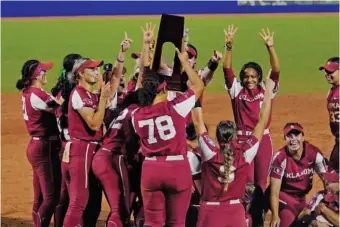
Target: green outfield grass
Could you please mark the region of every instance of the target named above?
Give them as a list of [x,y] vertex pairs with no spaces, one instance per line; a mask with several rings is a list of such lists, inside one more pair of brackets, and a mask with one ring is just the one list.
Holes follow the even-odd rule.
[[[223,29],[232,23],[239,27],[233,49],[233,63],[236,73],[246,61],[255,61],[261,64],[266,72],[269,67],[269,60],[266,49],[258,34],[261,28],[270,28],[275,31],[274,44],[281,61],[281,93],[319,93],[326,92],[329,86],[325,81],[322,73],[317,69],[327,58],[338,55],[339,47],[339,25],[338,16],[334,15],[300,16],[289,15],[285,16],[261,16],[203,17],[186,17],[186,25],[190,30],[190,41],[199,49],[198,67],[203,67],[214,49],[223,51],[224,37]],[[140,50],[142,43],[141,25],[148,21],[158,23],[159,19],[154,17],[146,18],[111,18],[75,20],[36,20],[16,21],[2,21],[2,55],[1,64],[2,82],[1,87],[3,92],[15,92],[15,84],[20,75],[21,67],[25,60],[32,58],[36,58],[44,61],[51,60],[55,62],[55,67],[49,74],[49,83],[48,88],[52,87],[56,80],[61,66],[62,59],[67,53],[74,52],[96,59],[103,59],[110,62],[115,60],[119,48],[120,42],[124,37],[125,30],[134,41],[129,53]],[[208,91],[223,92],[223,79],[221,67],[218,67],[213,83],[209,86]],[[128,57],[126,63],[129,75],[132,71],[133,60]]]

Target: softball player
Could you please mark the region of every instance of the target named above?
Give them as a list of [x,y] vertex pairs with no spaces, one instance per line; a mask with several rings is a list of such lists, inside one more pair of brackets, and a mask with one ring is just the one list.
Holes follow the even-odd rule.
[[[192,182],[190,167],[187,158],[187,150],[185,130],[185,119],[202,93],[204,88],[204,84],[189,64],[188,57],[186,52],[181,53],[176,49],[179,58],[183,68],[188,75],[191,85],[188,91],[171,101],[167,101],[167,96],[166,83],[161,75],[155,73],[145,74],[142,83],[143,88],[139,89],[139,99],[141,107],[132,115],[132,121],[134,128],[140,139],[142,153],[145,157],[142,168],[141,185],[145,216],[145,222],[144,226],[161,227],[166,223],[167,226],[184,227],[186,212],[188,208],[191,194]],[[144,50],[148,50],[153,38],[153,29],[151,23],[144,32]],[[166,220],[164,220],[164,213],[166,213]]]
[[[129,184],[127,170],[125,163],[128,155],[133,156],[133,154],[137,153],[139,148],[139,140],[131,130],[131,114],[137,107],[138,97],[136,92],[131,92],[125,99],[122,104],[117,106],[121,111],[118,116],[112,121],[104,138],[102,146],[94,156],[92,164],[92,169],[96,177],[100,180],[107,200],[110,206],[110,213],[107,219],[106,224],[107,227],[123,227],[123,223],[127,221],[120,214],[125,213],[124,217],[128,217],[130,205],[129,190]],[[125,209],[120,205],[125,204]],[[125,169],[125,174],[122,173]],[[126,200],[121,200],[122,197]],[[122,191],[123,197],[121,194]]]
[[339,175],[333,171],[334,172],[329,172],[322,174],[322,178],[326,184],[326,190],[320,191],[314,194],[311,200],[307,204],[303,211],[300,213],[299,218],[298,224],[303,227],[304,226],[339,226]]
[[[70,84],[67,78],[67,74],[72,71],[73,65],[75,60],[82,57],[78,54],[68,54],[63,61],[63,68],[60,76],[56,85],[52,88],[51,93],[59,99],[64,100],[62,104],[56,110],[56,116],[59,130],[61,143],[62,144],[61,149],[59,153],[59,158],[61,162],[66,143],[71,139],[68,133],[67,124],[67,118],[68,108],[69,96],[72,90],[77,84]],[[61,183],[60,194],[59,201],[54,214],[54,227],[62,227],[64,218],[66,213],[69,201],[69,197],[65,180],[62,176]],[[67,165],[66,163],[62,162],[61,165]],[[61,175],[64,176],[64,174]]]
[[306,196],[311,189],[314,171],[320,174],[327,172],[328,168],[326,164],[325,159],[318,148],[309,143],[304,140],[304,134],[303,127],[298,123],[287,123],[284,128],[284,137],[286,145],[277,152],[274,157],[273,160],[270,173],[270,191],[267,191],[267,195],[270,194],[270,205],[272,213],[271,227],[289,227],[306,205]]
[[22,106],[23,116],[29,133],[31,138],[27,148],[27,157],[33,169],[33,178],[34,198],[32,211],[32,215],[34,226],[39,227],[48,227],[59,197],[59,191],[55,188],[59,188],[60,170],[60,164],[58,155],[60,150],[60,141],[58,135],[59,134],[56,119],[54,114],[59,102],[54,97],[43,90],[42,88],[47,82],[47,71],[53,67],[53,62],[41,62],[37,60],[29,60],[24,63],[21,71],[22,77],[16,84],[17,89],[22,90]]
[[203,120],[202,112],[202,108],[195,108],[192,112],[193,120],[199,139],[200,146],[202,151],[201,155],[202,159],[202,193],[199,212],[198,223],[198,227],[214,226],[215,227],[246,227],[245,211],[241,201],[243,199],[247,181],[247,175],[249,166],[256,154],[268,119],[271,107],[271,96],[274,83],[271,79],[267,79],[266,84],[266,89],[263,106],[261,108],[259,120],[251,135],[245,143],[240,144],[236,138],[236,127],[234,123],[230,121],[222,121],[217,125],[216,134],[218,144],[214,143],[207,133]]
[[330,167],[334,169],[339,173],[339,128],[340,118],[339,113],[340,109],[339,88],[339,57],[334,57],[329,59],[328,59],[324,66],[323,66],[318,69],[324,70],[326,79],[328,83],[332,85],[331,89],[329,91],[327,98],[327,107],[329,114],[329,123],[331,131],[335,138],[335,144],[331,153],[330,160]]
[[[240,139],[246,141],[257,123],[260,110],[264,98],[265,86],[262,80],[262,70],[261,66],[254,62],[249,62],[243,65],[240,74],[240,81],[238,81],[234,74],[232,67],[232,43],[237,30],[232,24],[225,33],[225,52],[223,70],[225,78],[225,86],[232,100],[232,104],[235,122],[237,127],[237,134]],[[271,121],[271,113],[264,131],[264,135],[259,147],[259,151],[256,156],[252,165],[249,177],[249,182],[254,182],[261,187],[263,192],[265,190],[271,159],[272,161],[273,149],[269,129]],[[274,32],[271,33],[268,28],[267,32],[263,30],[260,34],[261,38],[263,39],[269,53],[271,67],[272,69],[270,77],[275,83],[272,99],[274,98],[278,90],[279,74],[280,69],[279,60],[275,51],[273,38]]]
[[66,227],[83,226],[83,213],[88,202],[89,198],[90,170],[93,155],[97,149],[103,134],[102,125],[106,104],[109,97],[112,93],[110,83],[105,84],[101,90],[100,99],[97,94],[92,93],[92,86],[97,82],[99,75],[98,67],[103,64],[103,61],[94,61],[90,59],[86,59],[82,58],[75,61],[72,71],[78,83],[71,93],[68,108],[68,130],[71,138],[70,142],[66,144],[62,162],[68,163],[65,170],[62,172],[66,174],[65,179],[67,183],[70,201],[63,225]]

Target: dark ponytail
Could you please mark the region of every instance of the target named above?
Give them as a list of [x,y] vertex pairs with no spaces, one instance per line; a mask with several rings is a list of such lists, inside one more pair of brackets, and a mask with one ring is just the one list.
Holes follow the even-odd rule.
[[22,78],[18,80],[16,84],[16,88],[19,90],[22,90],[28,87],[31,83],[31,79],[30,79],[32,74],[37,67],[40,61],[33,59],[30,60],[26,61],[22,67],[21,72]]
[[138,89],[138,94],[139,104],[142,106],[148,106],[152,104],[154,99],[159,92],[160,91],[157,91],[158,86],[164,81],[164,77],[159,74],[154,72],[149,72],[151,73],[146,74],[142,82],[142,88]]
[[68,74],[72,72],[73,67],[75,60],[80,59],[82,55],[76,54],[69,54],[64,58],[63,63],[63,70],[61,75],[62,79],[61,86],[60,92],[61,90],[61,95],[64,100],[64,101],[61,107],[62,113],[62,115],[59,120],[60,120],[60,124],[61,128],[67,128],[68,126],[68,122],[67,118],[68,112],[68,106],[70,95],[73,89],[76,85],[74,82],[69,80],[68,75]]

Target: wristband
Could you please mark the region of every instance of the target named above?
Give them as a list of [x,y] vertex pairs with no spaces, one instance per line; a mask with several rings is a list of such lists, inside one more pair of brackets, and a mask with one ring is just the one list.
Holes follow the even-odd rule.
[[124,60],[120,60],[117,56],[117,60],[116,58],[117,62],[122,63],[124,63]]
[[199,99],[198,99],[195,104],[194,108],[201,107],[202,107]]
[[207,65],[207,66],[211,71],[215,71],[216,70],[218,66],[218,62],[213,62],[212,59],[210,59]]
[[230,43],[226,43],[225,45],[225,49],[229,51],[233,50],[232,49],[232,44]]

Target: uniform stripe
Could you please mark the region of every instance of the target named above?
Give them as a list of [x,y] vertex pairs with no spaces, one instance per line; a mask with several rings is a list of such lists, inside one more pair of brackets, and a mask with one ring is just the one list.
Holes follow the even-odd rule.
[[119,168],[122,181],[123,187],[124,198],[126,196],[125,189],[124,179],[122,171],[121,164],[122,155],[120,155],[119,158]]
[[327,167],[323,156],[318,152],[316,156],[315,163],[315,167],[314,167],[317,173],[320,174],[318,173],[323,173],[327,172]]
[[250,164],[253,160],[255,157],[258,151],[259,145],[259,141],[255,143],[252,147],[245,151],[243,155],[244,155],[245,161]]
[[84,105],[84,104],[78,92],[76,91],[78,90],[75,90],[72,95],[71,100],[73,109],[77,110],[81,109]]
[[216,155],[216,152],[212,151],[209,146],[205,141],[203,138],[204,137],[199,137],[199,142],[202,152],[202,162],[204,162],[208,161]]
[[89,187],[88,186],[88,169],[87,165],[88,159],[88,153],[90,144],[87,144],[86,152],[85,157],[85,188]]
[[240,81],[238,81],[236,77],[235,77],[233,81],[232,87],[229,90],[225,84],[225,87],[226,89],[229,93],[232,99],[236,98],[240,92],[243,88],[243,86],[242,86]]
[[192,95],[192,96],[185,100],[181,102],[176,104],[174,107],[175,111],[181,116],[184,118],[186,117],[194,106],[195,104],[195,95]]

